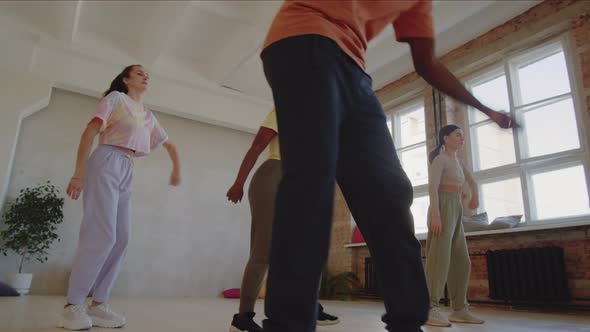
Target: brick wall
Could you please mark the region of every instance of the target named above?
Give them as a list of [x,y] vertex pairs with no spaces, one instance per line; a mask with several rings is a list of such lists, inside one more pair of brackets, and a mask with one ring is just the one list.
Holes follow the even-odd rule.
[[[502,25],[495,28],[443,56],[440,60],[452,71],[460,77],[476,72],[500,60],[506,55],[517,50],[522,50],[565,32],[569,34],[575,47],[574,57],[577,65],[576,71],[580,79],[580,86],[585,104],[590,114],[590,1],[556,0],[547,0]],[[574,228],[469,237],[468,242],[470,253],[478,253],[493,249],[542,246],[548,244],[556,244],[565,248],[567,269],[571,293],[576,298],[590,298],[590,226]],[[350,242],[349,212],[340,194],[336,199],[329,269],[336,271],[354,271],[364,283],[364,258],[369,255],[366,246],[342,250],[342,244]],[[411,73],[377,91],[378,98],[385,104],[408,95],[423,95],[425,105],[428,151],[434,147],[434,128],[432,117],[432,90],[415,73]],[[485,257],[473,257],[469,296],[472,300],[488,300],[487,279],[485,268]],[[462,117],[464,106],[449,99],[444,100],[444,122],[453,123],[463,123]]]
[[336,186],[334,206],[334,210],[330,252],[328,259],[328,270],[332,273],[348,272],[351,271],[352,257],[350,250],[344,247],[344,245],[350,243],[352,235],[351,215],[343,196],[338,186]]
[[[486,263],[486,257],[476,254],[483,254],[488,250],[495,250],[521,248],[529,248],[551,246],[558,246],[564,248],[564,253],[569,291],[575,303],[586,304],[590,303],[590,226],[582,226],[569,228],[511,233],[474,236],[468,237],[467,241],[470,255],[475,255],[471,257],[471,275],[468,292],[468,298],[472,301],[494,301],[489,298],[488,279]],[[369,254],[367,246],[350,248],[352,259],[352,271],[358,275],[363,285],[365,281],[364,270],[364,260]],[[426,241],[420,241],[424,249]]]
[[[570,228],[536,231],[478,236],[468,238],[468,245],[470,254],[484,253],[488,250],[494,250],[518,248],[526,248],[552,246],[558,246],[564,248],[564,253],[570,294],[576,303],[590,304],[590,225]],[[488,279],[485,256],[471,256],[472,267],[468,293],[469,300],[492,301],[488,296]]]

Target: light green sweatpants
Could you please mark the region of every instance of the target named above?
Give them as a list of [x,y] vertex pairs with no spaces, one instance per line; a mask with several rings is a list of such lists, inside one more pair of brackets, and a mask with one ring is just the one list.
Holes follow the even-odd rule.
[[[463,210],[460,195],[444,192],[439,192],[439,199],[442,228],[442,234],[435,236],[429,230],[426,245],[426,260],[425,271],[430,297],[431,307],[438,307],[446,282],[454,311],[459,310],[467,306],[467,292],[470,273],[470,260],[463,228],[462,215]],[[430,230],[430,217],[428,223]]]

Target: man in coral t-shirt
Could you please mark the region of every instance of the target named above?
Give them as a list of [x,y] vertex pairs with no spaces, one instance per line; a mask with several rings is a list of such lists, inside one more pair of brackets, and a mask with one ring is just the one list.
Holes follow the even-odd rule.
[[410,332],[421,331],[420,326],[428,319],[429,299],[421,259],[420,245],[414,235],[413,219],[410,210],[413,197],[412,186],[398,159],[382,108],[372,89],[372,79],[364,72],[367,44],[389,24],[393,25],[397,40],[409,43],[416,72],[437,89],[458,100],[477,108],[504,129],[517,125],[504,113],[496,112],[479,103],[434,56],[434,36],[430,1],[324,1],[302,0],[285,2],[275,17],[265,42],[262,57],[265,75],[272,90],[278,119],[283,176],[277,196],[265,309],[268,319],[263,322],[263,331],[314,332],[319,279],[327,258],[330,236],[335,184],[337,180],[374,260],[382,287],[386,311],[383,319],[389,331]]

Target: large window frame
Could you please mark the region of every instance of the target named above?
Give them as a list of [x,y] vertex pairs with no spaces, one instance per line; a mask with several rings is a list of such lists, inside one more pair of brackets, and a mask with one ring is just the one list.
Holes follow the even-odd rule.
[[[395,145],[397,155],[401,161],[403,153],[419,149],[423,149],[427,152],[424,155],[426,169],[426,182],[417,185],[413,185],[414,195],[414,204],[426,197],[429,205],[428,170],[428,163],[427,158],[428,152],[427,144],[426,115],[425,113],[424,129],[425,135],[423,140],[405,145],[402,144],[402,127],[401,120],[403,116],[414,112],[421,108],[424,113],[424,99],[420,97],[390,108],[386,111],[387,123]],[[416,234],[423,234],[427,233],[427,226],[424,222],[424,225],[415,227]],[[407,172],[408,170],[404,167]]]
[[[476,121],[471,107],[466,108],[465,112],[467,144],[466,148],[471,157],[470,162],[479,186],[479,191],[481,196],[481,185],[511,178],[519,178],[521,186],[524,220],[521,226],[537,226],[541,225],[563,227],[563,223],[576,223],[581,224],[590,223],[590,213],[571,216],[549,218],[541,219],[535,206],[535,194],[533,188],[532,176],[548,171],[562,169],[573,166],[582,166],[585,174],[585,188],[590,194],[590,176],[589,167],[590,163],[587,134],[587,119],[584,113],[584,107],[580,92],[580,80],[571,42],[566,34],[527,50],[518,52],[508,56],[498,63],[467,78],[465,82],[468,89],[498,77],[505,75],[511,116],[519,123],[523,123],[524,113],[533,112],[546,105],[571,98],[573,105],[578,132],[579,148],[544,155],[528,157],[525,129],[512,130],[512,137],[514,144],[515,162],[483,170],[478,163],[480,159],[476,147],[478,143],[474,132],[478,127],[490,124],[491,120]],[[563,51],[568,73],[570,92],[526,104],[521,103],[522,99],[519,94],[517,69]],[[481,204],[478,212],[483,212],[485,208],[484,199],[480,199]]]

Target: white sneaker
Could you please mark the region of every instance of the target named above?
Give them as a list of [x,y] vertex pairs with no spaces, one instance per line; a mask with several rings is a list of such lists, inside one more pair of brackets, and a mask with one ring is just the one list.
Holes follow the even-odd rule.
[[442,327],[449,327],[452,325],[449,321],[440,310],[439,308],[434,307],[430,309],[427,322],[424,324],[428,325]]
[[483,324],[485,321],[475,316],[471,313],[467,307],[463,308],[464,309],[454,311],[453,313],[449,315],[449,320],[453,322],[461,323],[478,324]]
[[97,306],[89,306],[87,311],[92,321],[92,325],[97,327],[110,328],[119,328],[125,325],[126,321],[125,317],[114,312],[110,308],[107,304],[103,303]]
[[61,323],[58,325],[68,330],[89,330],[92,326],[92,320],[86,312],[86,308],[84,304],[77,305],[69,305],[63,309],[61,317]]

